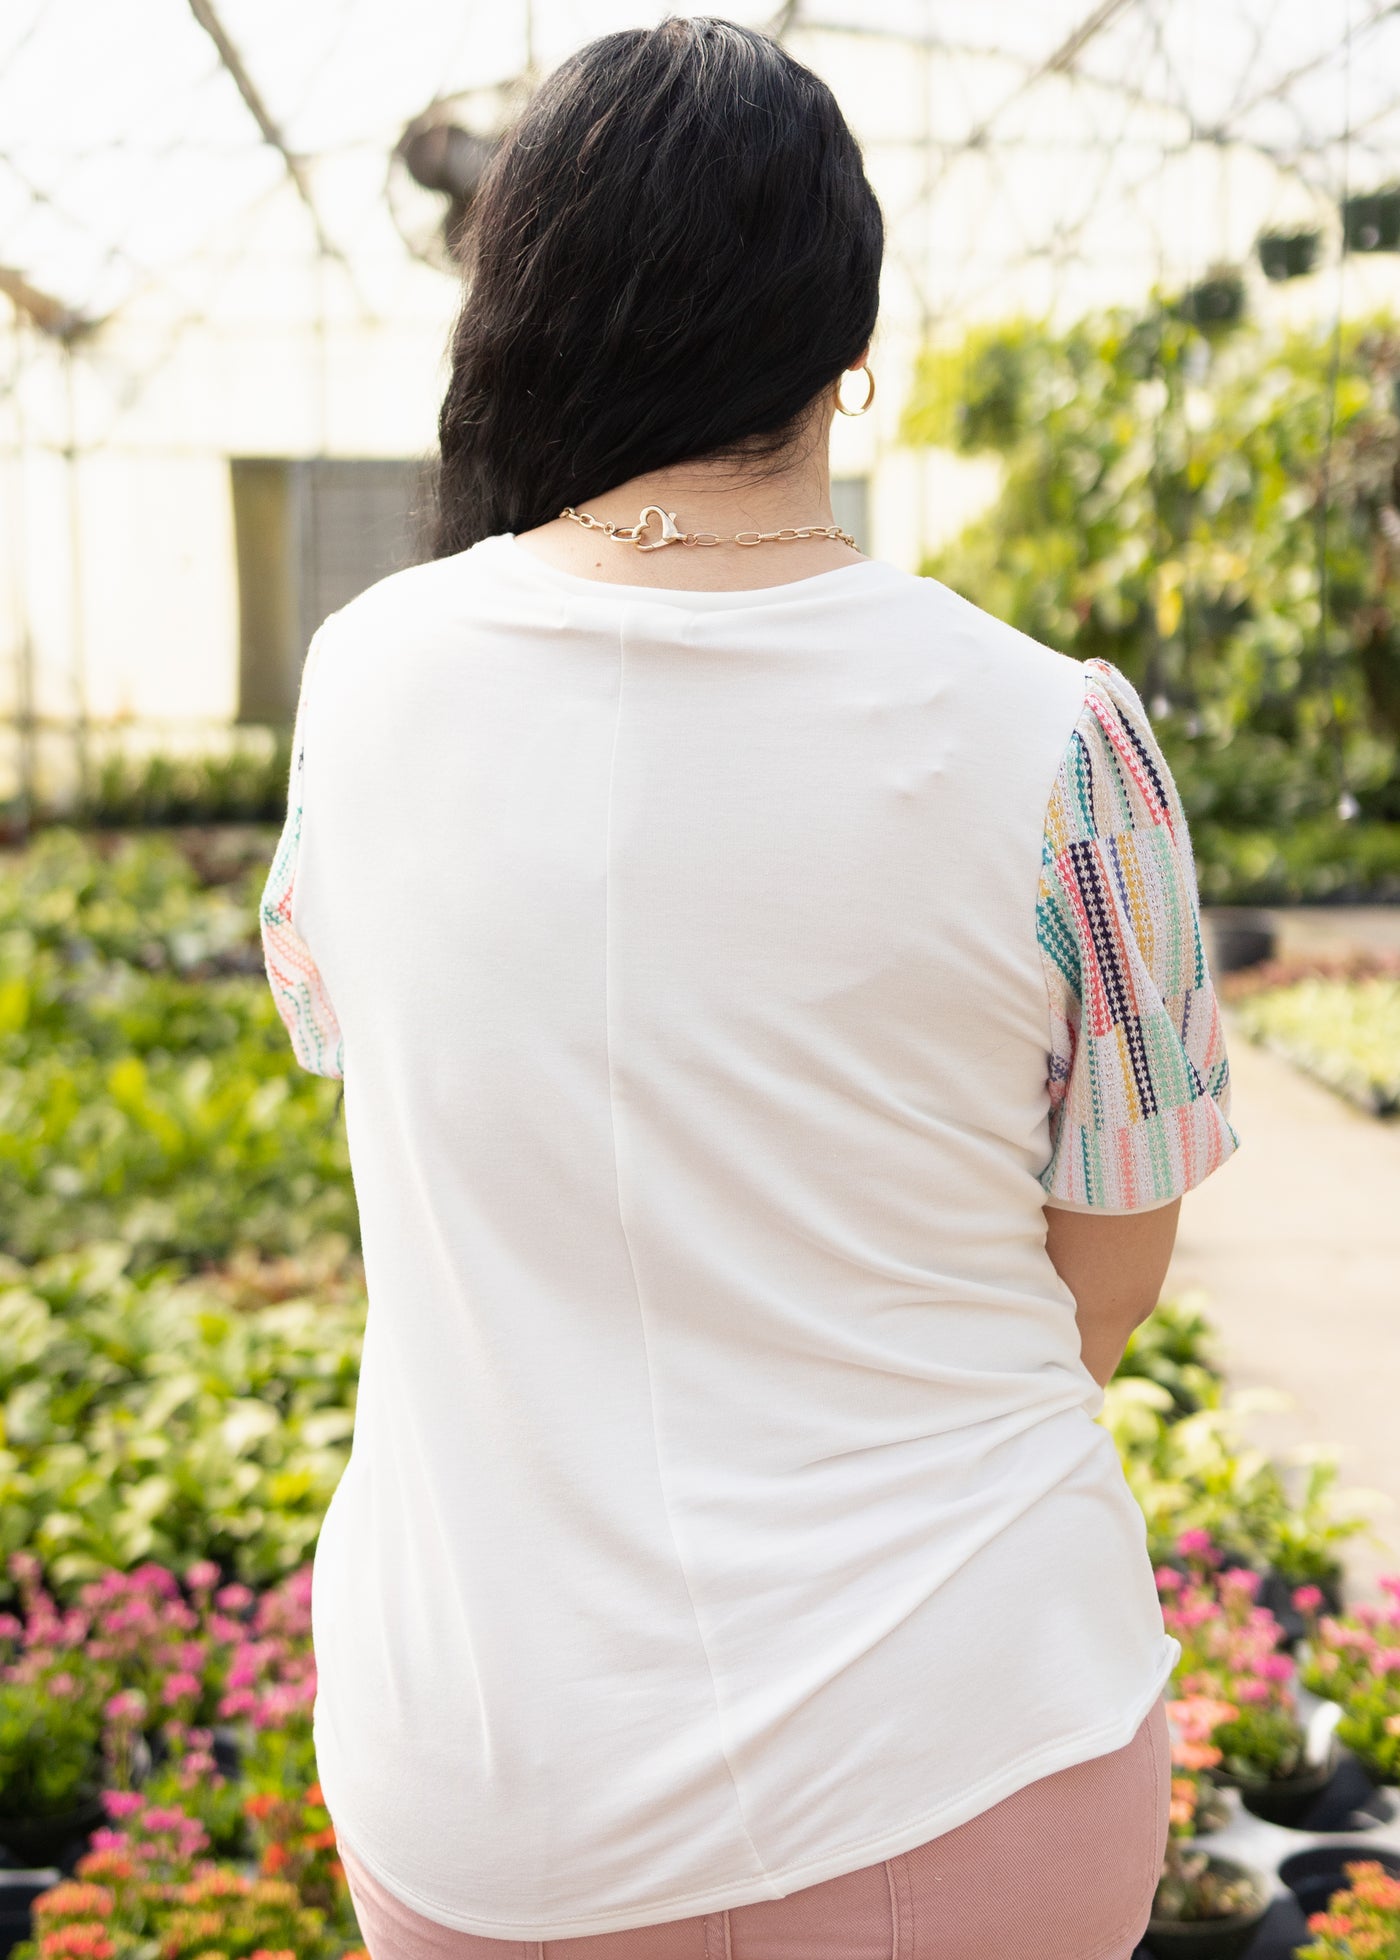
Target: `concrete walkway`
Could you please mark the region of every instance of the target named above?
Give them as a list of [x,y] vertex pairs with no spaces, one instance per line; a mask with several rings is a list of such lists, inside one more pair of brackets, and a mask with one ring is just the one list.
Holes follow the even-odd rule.
[[1294,1398],[1291,1410],[1250,1416],[1246,1436],[1274,1453],[1305,1444],[1336,1445],[1340,1484],[1367,1486],[1391,1499],[1373,1520],[1381,1542],[1353,1541],[1345,1560],[1358,1585],[1367,1589],[1379,1571],[1400,1571],[1400,1123],[1369,1118],[1230,1027],[1235,1123],[1242,1147],[1227,1165],[1186,1198],[1167,1291],[1203,1288],[1231,1387],[1281,1388]]

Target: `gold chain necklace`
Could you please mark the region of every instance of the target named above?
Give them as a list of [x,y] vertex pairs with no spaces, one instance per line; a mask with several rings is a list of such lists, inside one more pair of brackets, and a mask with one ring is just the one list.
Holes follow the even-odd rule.
[[[674,513],[653,504],[643,508],[635,524],[624,527],[568,507],[559,514],[587,529],[601,531],[613,542],[632,544],[640,550],[655,550],[669,545],[710,546],[729,544],[748,547],[773,542],[784,542],[815,538],[840,541],[855,549],[855,538],[835,525],[790,527],[768,532],[746,531],[724,537],[711,532],[680,532]],[[660,535],[654,538],[648,536],[652,518],[660,519]]]

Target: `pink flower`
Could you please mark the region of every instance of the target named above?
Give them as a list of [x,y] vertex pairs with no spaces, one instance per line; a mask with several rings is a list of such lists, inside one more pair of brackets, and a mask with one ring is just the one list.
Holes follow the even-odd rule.
[[1324,1596],[1320,1588],[1310,1584],[1297,1587],[1292,1593],[1292,1604],[1299,1612],[1308,1613],[1316,1611],[1324,1602]]
[[1210,1532],[1203,1529],[1191,1528],[1180,1533],[1176,1541],[1176,1550],[1184,1558],[1199,1558],[1212,1565],[1219,1561]]
[[1240,1594],[1252,1599],[1257,1595],[1261,1582],[1261,1575],[1249,1568],[1238,1567],[1225,1570],[1219,1576],[1218,1584],[1222,1593]]
[[187,1813],[177,1808],[153,1806],[146,1810],[142,1819],[143,1827],[152,1832],[177,1831],[189,1822]]
[[195,1675],[185,1672],[178,1672],[170,1675],[163,1684],[162,1699],[165,1704],[173,1704],[185,1699],[196,1697],[201,1693],[201,1682]]
[[1183,1575],[1171,1566],[1164,1565],[1156,1568],[1155,1577],[1159,1593],[1175,1593],[1184,1583]]
[[1259,1663],[1259,1670],[1265,1679],[1276,1682],[1285,1682],[1290,1680],[1294,1673],[1294,1663],[1288,1655],[1280,1653],[1265,1655]]
[[133,1816],[143,1808],[144,1799],[138,1791],[104,1790],[101,1797],[102,1804],[109,1817],[116,1819]]
[[219,1577],[219,1568],[212,1560],[200,1560],[191,1565],[185,1575],[186,1586],[193,1592],[207,1592],[217,1584]]
[[227,1613],[237,1613],[246,1609],[254,1603],[255,1595],[248,1587],[240,1583],[234,1582],[223,1587],[214,1594],[215,1603]]
[[1377,1581],[1379,1588],[1400,1603],[1400,1573],[1380,1575]]
[[1268,1701],[1271,1695],[1268,1682],[1260,1680],[1241,1679],[1233,1684],[1232,1689],[1236,1699],[1240,1702],[1248,1704],[1256,1704]]
[[9,1612],[0,1613],[0,1638],[11,1639],[19,1637],[23,1631],[23,1625],[19,1618]]
[[50,1677],[46,1685],[49,1694],[60,1699],[72,1698],[77,1693],[77,1683],[72,1673],[62,1672]]
[[105,1705],[104,1712],[108,1719],[116,1723],[139,1723],[144,1717],[146,1710],[145,1698],[138,1690],[126,1690],[113,1695]]
[[1400,1672],[1400,1648],[1378,1648],[1374,1655],[1374,1667],[1379,1672]]

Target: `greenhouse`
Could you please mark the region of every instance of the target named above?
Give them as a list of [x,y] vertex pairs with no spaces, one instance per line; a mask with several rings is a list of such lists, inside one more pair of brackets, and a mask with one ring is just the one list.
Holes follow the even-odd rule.
[[[432,557],[438,424],[472,211],[507,132],[557,64],[592,38],[666,17],[606,0],[302,0],[15,0],[0,27],[0,1564],[0,1950],[23,1960],[384,1960],[356,1915],[313,1744],[312,1554],[350,1457],[368,1299],[339,1071],[297,1068],[265,969],[271,868],[296,780],[294,727],[312,635],[381,579]],[[1240,1160],[1187,1199],[1159,1306],[1131,1334],[1098,1413],[1141,1515],[1165,1630],[1173,1637],[1171,1823],[1140,1959],[1400,1956],[1400,648],[1400,6],[1295,0],[791,0],[729,16],[770,35],[829,84],[858,141],[886,226],[869,414],[835,416],[829,490],[834,524],[866,557],[926,578],[1061,654],[1113,667],[1136,689],[1181,796],[1236,1095]],[[568,1935],[509,1946],[519,1955],[583,1953]]]

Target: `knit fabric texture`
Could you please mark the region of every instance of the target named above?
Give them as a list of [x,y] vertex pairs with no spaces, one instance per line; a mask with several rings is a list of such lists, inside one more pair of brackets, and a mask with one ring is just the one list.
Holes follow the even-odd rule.
[[1040,1180],[1052,1206],[1122,1213],[1162,1205],[1196,1185],[1232,1155],[1238,1140],[1229,1122],[1230,1081],[1220,1015],[1203,944],[1194,864],[1184,811],[1140,698],[1125,677],[1106,660],[1085,662],[1085,704],[1063,758],[1048,808],[1036,926],[1051,999],[1049,1082],[1053,1152]]
[[287,1030],[297,1062],[308,1072],[334,1078],[343,1077],[343,1044],[339,1022],[317,964],[292,918],[305,795],[305,713],[309,687],[320,643],[319,634],[312,642],[304,662],[294,734],[286,820],[261,898],[260,925],[266,971],[277,1010]]

